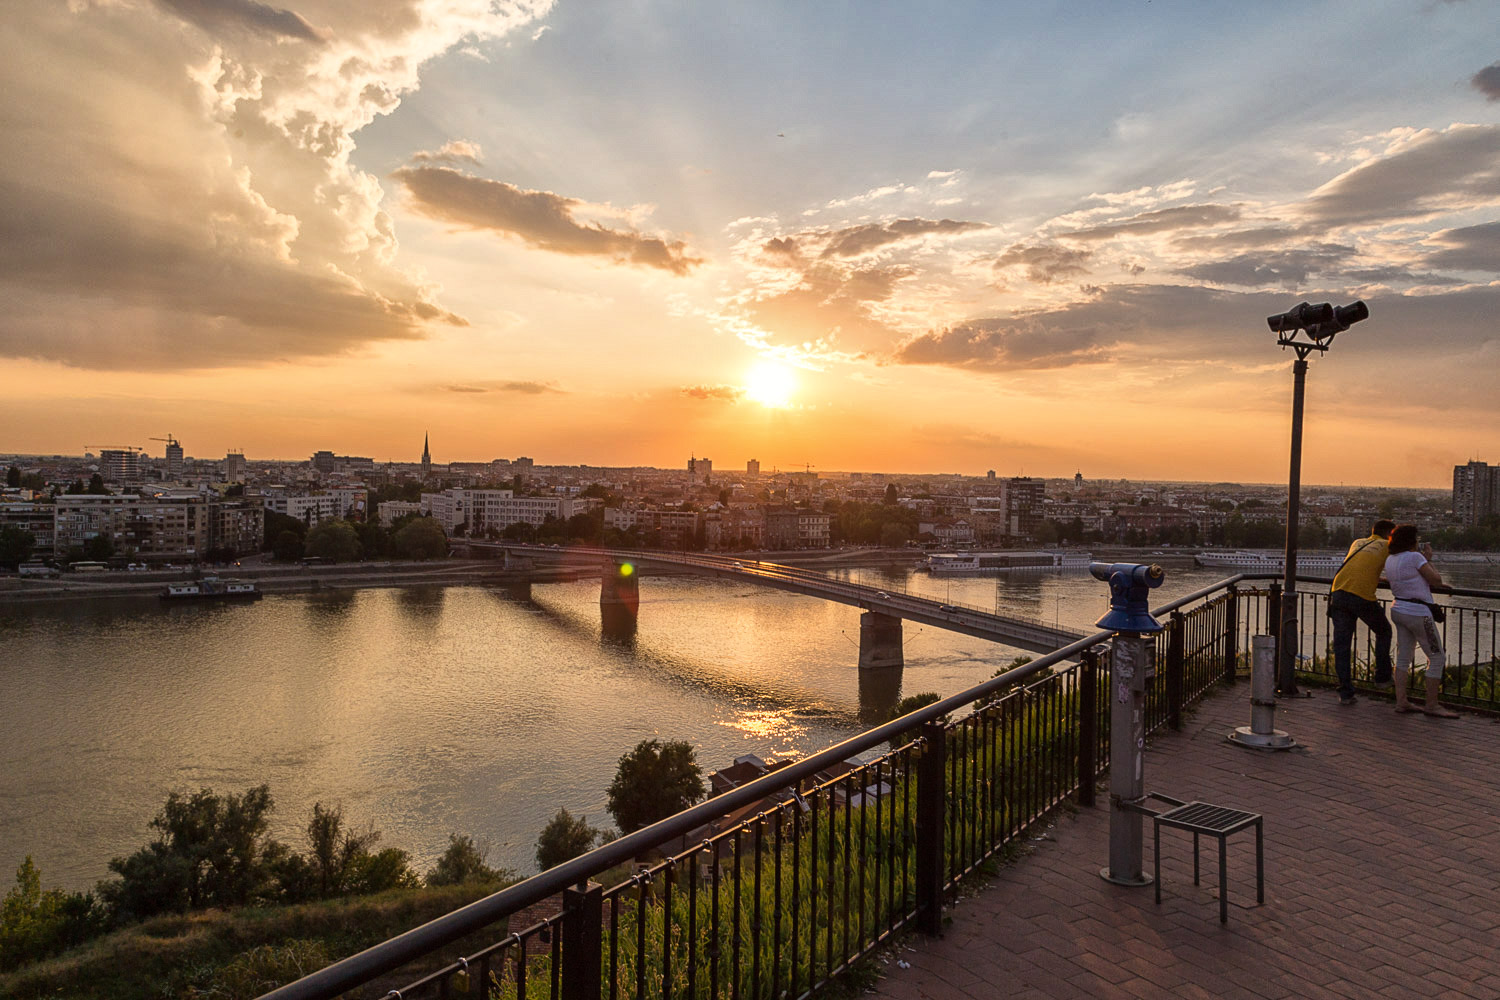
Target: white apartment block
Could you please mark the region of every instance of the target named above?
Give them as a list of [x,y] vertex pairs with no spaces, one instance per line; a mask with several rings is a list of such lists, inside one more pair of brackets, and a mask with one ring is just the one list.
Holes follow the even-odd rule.
[[102,536],[109,538],[116,554],[146,561],[195,560],[210,548],[223,547],[239,553],[254,552],[260,545],[263,529],[263,510],[250,502],[211,500],[198,494],[145,497],[132,495],[110,496],[75,495],[58,497],[53,507],[54,525],[51,548],[54,555],[63,557],[70,549]]
[[450,536],[461,524],[470,537],[481,536],[492,530],[498,533],[513,523],[524,522],[540,527],[549,518],[564,520],[575,514],[575,501],[565,497],[515,497],[512,490],[458,489],[454,488],[435,494],[422,493],[421,513],[433,516]]

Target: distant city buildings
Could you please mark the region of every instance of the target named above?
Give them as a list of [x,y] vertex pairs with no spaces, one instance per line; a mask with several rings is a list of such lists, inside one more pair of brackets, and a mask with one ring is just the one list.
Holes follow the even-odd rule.
[[99,466],[99,473],[105,482],[126,486],[138,486],[144,482],[144,473],[141,452],[136,449],[104,449],[100,451]]
[[688,462],[687,469],[690,482],[707,484],[711,481],[712,467],[712,459],[692,457]]
[[180,479],[183,473],[184,450],[179,442],[169,436],[167,440],[164,459],[164,471],[166,479],[174,482]]
[[1478,525],[1487,516],[1500,514],[1500,466],[1491,466],[1484,462],[1471,461],[1465,465],[1455,466],[1453,474],[1452,507],[1455,516],[1466,526]]
[[231,483],[245,483],[247,467],[245,456],[241,453],[231,451],[227,453],[223,466],[224,472],[224,481]]
[[760,462],[756,459],[749,459],[746,464],[746,475],[750,478],[758,478],[760,474]]

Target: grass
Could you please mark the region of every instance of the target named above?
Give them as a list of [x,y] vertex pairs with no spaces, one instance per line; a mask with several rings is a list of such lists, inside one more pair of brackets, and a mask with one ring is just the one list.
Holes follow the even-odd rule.
[[[155,918],[97,939],[65,954],[0,977],[0,996],[22,1000],[45,997],[111,1000],[248,1000],[323,966],[446,913],[496,890],[496,885],[468,885],[392,891],[378,895],[289,906],[208,911]],[[390,988],[371,985],[365,994],[377,998]]]

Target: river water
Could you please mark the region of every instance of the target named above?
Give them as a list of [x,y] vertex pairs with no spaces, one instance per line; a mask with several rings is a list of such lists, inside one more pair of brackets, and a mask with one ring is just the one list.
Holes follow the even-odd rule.
[[[0,607],[0,735],[0,878],[31,853],[47,886],[83,890],[107,875],[107,861],[151,840],[148,823],[171,790],[239,791],[265,781],[274,795],[273,834],[297,847],[314,801],[340,804],[348,821],[383,831],[382,845],[402,847],[424,871],[458,831],[490,846],[490,861],[530,874],[536,835],[560,806],[607,826],[606,791],[620,755],[651,737],[690,741],[706,773],[743,754],[804,756],[884,719],[899,696],[925,691],[951,695],[987,678],[1023,651],[907,622],[904,672],[862,678],[857,666],[859,609],[742,583],[681,577],[643,579],[638,627],[622,634],[601,624],[597,581],[534,586],[529,602],[483,587],[383,589],[275,596],[244,606],[162,606],[154,599],[110,599],[62,605]],[[1082,572],[944,578],[903,570],[839,570],[840,577],[1089,631],[1107,605],[1106,587]],[[1221,570],[1172,570],[1155,604],[1221,579]],[[1450,575],[1461,586],[1500,587],[1495,567]]]

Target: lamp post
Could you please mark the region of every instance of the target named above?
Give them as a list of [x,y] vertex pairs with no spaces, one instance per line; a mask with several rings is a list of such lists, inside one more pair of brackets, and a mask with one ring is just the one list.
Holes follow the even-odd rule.
[[1362,300],[1336,308],[1327,303],[1315,305],[1304,302],[1285,313],[1267,317],[1268,327],[1278,335],[1277,344],[1284,348],[1291,347],[1298,356],[1293,367],[1294,379],[1284,572],[1279,632],[1278,693],[1284,697],[1296,695],[1295,669],[1300,649],[1296,584],[1296,566],[1298,543],[1303,406],[1308,355],[1314,351],[1327,352],[1334,336],[1369,316],[1368,307]]

